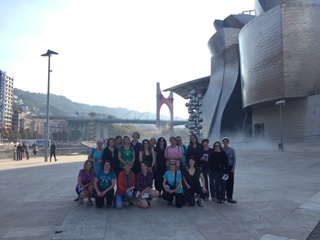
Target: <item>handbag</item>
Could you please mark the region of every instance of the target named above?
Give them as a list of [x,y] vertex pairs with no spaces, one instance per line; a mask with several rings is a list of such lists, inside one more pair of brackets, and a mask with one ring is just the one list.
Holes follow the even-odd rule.
[[177,171],[175,171],[175,175],[174,186],[173,186],[169,184],[168,184],[170,188],[170,190],[175,190],[176,188],[176,181],[177,175]]

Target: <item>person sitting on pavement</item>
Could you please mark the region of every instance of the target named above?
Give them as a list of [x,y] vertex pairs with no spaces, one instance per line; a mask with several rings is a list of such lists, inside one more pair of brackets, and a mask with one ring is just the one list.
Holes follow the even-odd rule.
[[116,175],[115,174],[111,168],[111,166],[110,162],[106,161],[105,160],[103,167],[103,171],[98,172],[96,175],[94,182],[94,190],[95,190],[94,194],[96,206],[98,208],[102,208],[104,205],[105,198],[107,203],[107,207],[109,208],[112,206],[112,202],[114,198],[114,188],[116,179]]
[[88,156],[88,160],[91,160],[93,163],[95,172],[98,174],[102,170],[101,168],[103,157],[103,141],[102,139],[98,139],[96,143],[97,147],[92,148]]
[[149,167],[147,162],[143,161],[141,163],[141,170],[142,171],[137,174],[136,188],[137,191],[135,196],[133,200],[139,207],[144,208],[148,208],[150,205],[149,199],[150,201],[151,199],[159,196],[159,192],[157,190],[153,190],[152,188],[153,182],[153,172],[147,168],[149,168]]
[[[204,206],[203,205],[201,197],[205,198],[205,193],[207,193],[207,189],[205,187],[205,180],[200,168],[196,166],[196,162],[193,156],[189,156],[188,163],[186,167],[182,170],[183,180],[183,185],[184,193],[186,197],[186,201],[188,202],[190,206],[195,206],[195,203],[200,207]],[[202,187],[201,187],[199,179],[201,179],[202,185]],[[197,201],[195,202],[195,193],[196,195]]]
[[164,190],[162,196],[164,200],[168,201],[168,205],[172,205],[172,203],[175,197],[175,204],[177,208],[181,208],[184,202],[183,190],[182,185],[182,175],[180,170],[176,170],[176,160],[171,160],[170,163],[170,170],[167,170],[163,176],[163,188]]
[[117,184],[117,190],[115,198],[115,207],[120,210],[123,206],[123,202],[125,207],[126,207],[130,204],[133,197],[133,193],[135,188],[136,182],[135,174],[130,170],[132,166],[130,162],[126,162],[124,168],[124,170],[119,173]]
[[83,169],[80,170],[78,176],[78,182],[76,187],[76,191],[79,197],[79,204],[83,204],[83,199],[88,198],[87,206],[92,206],[92,200],[91,200],[93,189],[93,185],[95,177],[95,173],[92,162],[90,160],[86,160],[84,163]]

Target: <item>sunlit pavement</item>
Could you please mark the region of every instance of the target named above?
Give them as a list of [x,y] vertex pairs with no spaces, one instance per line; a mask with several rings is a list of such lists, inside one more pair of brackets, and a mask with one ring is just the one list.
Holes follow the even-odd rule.
[[205,202],[203,208],[186,206],[180,209],[167,205],[162,198],[152,200],[150,209],[139,209],[136,205],[122,210],[104,208],[99,210],[94,206],[80,205],[72,200],[76,197],[74,188],[77,180],[78,171],[83,165],[86,156],[58,156],[58,162],[45,162],[41,157],[20,161],[0,160],[0,189],[1,195],[0,222],[0,239],[9,239],[117,239],[201,239],[252,240],[256,239],[267,240],[307,239],[320,220],[320,186],[319,182],[320,164],[319,152],[307,150],[281,152],[252,148],[245,150],[237,150],[238,159],[235,180],[235,190],[234,197],[239,204],[218,204],[210,200]]

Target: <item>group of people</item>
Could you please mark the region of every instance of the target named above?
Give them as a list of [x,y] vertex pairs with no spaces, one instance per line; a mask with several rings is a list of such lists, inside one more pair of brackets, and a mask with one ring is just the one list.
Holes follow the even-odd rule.
[[[13,152],[13,160],[15,160],[19,161],[23,159],[25,154],[27,161],[29,158],[29,152],[30,148],[28,144],[23,143],[21,146],[20,142],[18,145],[14,145]],[[50,163],[52,158],[53,157],[55,161],[59,160],[56,158],[56,146],[54,142],[53,141],[49,148],[50,154]],[[30,147],[32,147],[32,151],[35,158],[36,157],[39,150],[37,144],[35,143]]]
[[23,159],[24,158],[24,154],[25,154],[27,161],[29,158],[29,145],[28,145],[24,143],[21,146],[20,142],[19,144],[14,146],[13,159],[14,160],[19,161]]
[[235,150],[229,146],[230,139],[226,137],[219,141],[214,142],[213,148],[209,148],[209,139],[203,139],[200,143],[196,135],[191,135],[188,147],[184,145],[180,136],[169,138],[169,145],[164,137],[147,139],[139,143],[140,133],[134,132],[131,140],[129,136],[109,138],[105,145],[103,140],[97,140],[97,146],[90,151],[88,158],[84,163],[83,169],[79,171],[76,189],[78,196],[75,200],[83,204],[86,197],[88,207],[93,205],[92,198],[94,198],[96,207],[101,208],[106,204],[108,208],[113,205],[119,209],[134,204],[142,208],[148,208],[152,199],[160,196],[172,206],[175,201],[175,206],[179,208],[185,204],[202,207],[203,201],[211,199],[219,203],[237,203],[233,198],[234,177],[236,162]]

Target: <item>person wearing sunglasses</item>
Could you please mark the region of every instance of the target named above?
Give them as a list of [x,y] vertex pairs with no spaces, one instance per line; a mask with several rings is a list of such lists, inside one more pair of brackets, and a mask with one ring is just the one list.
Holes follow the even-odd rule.
[[216,196],[216,202],[219,203],[224,203],[225,197],[226,176],[228,172],[228,158],[226,153],[222,150],[221,143],[218,141],[216,141],[213,146],[214,146],[214,152],[213,152],[210,164],[211,173],[214,179],[214,183],[211,180],[209,184],[215,184]]
[[175,200],[175,204],[177,208],[181,208],[184,202],[183,190],[182,185],[182,175],[180,170],[176,170],[176,160],[171,160],[169,165],[170,169],[166,171],[164,175],[163,176],[163,187],[164,191],[162,196],[164,200],[168,201],[168,206],[172,205],[174,198]]

